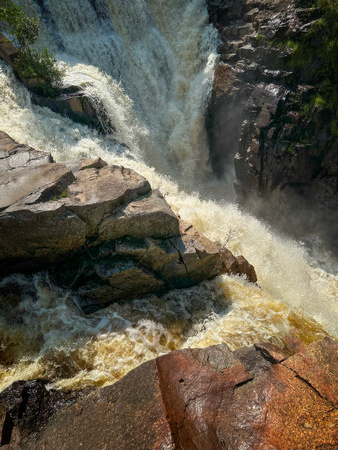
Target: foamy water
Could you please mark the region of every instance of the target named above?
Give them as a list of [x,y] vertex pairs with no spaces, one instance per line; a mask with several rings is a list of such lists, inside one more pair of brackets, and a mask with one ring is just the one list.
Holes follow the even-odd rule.
[[[71,0],[63,12],[63,2],[48,2],[55,26],[43,28],[43,40],[53,46],[66,70],[65,84],[81,84],[85,92],[104,109],[115,129],[105,137],[46,109],[32,105],[27,90],[20,85],[9,68],[0,62],[0,127],[19,142],[53,154],[56,160],[101,157],[109,163],[133,168],[149,180],[153,188],[159,188],[175,212],[211,239],[227,245],[236,255],[243,254],[255,267],[260,288],[241,278],[225,275],[186,290],[174,291],[161,298],[153,296],[111,306],[85,317],[75,305],[71,293],[51,286],[45,273],[32,276],[14,275],[2,281],[2,286],[15,281],[23,290],[21,303],[14,297],[0,302],[3,313],[0,320],[0,389],[19,379],[42,378],[59,387],[68,388],[110,384],[143,362],[173,349],[203,346],[224,342],[234,349],[271,338],[278,344],[292,328],[307,343],[328,333],[337,337],[338,314],[337,310],[338,278],[316,266],[300,244],[281,236],[234,204],[219,200],[223,187],[213,179],[209,168],[203,116],[210,91],[215,61],[215,34],[208,24],[204,1],[173,0],[170,5],[154,0],[133,2],[132,12],[125,1],[98,2],[102,13],[98,18],[85,0]],[[27,0],[20,3],[32,11],[39,12],[35,4]],[[52,40],[57,30],[63,47]],[[206,190],[212,200],[202,200]]]

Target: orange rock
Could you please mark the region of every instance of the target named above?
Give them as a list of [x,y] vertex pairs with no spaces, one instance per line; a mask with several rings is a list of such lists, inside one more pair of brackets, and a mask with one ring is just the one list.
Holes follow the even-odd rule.
[[[299,354],[289,357],[286,353],[269,344],[259,344],[233,352],[224,344],[203,349],[187,349],[173,352],[146,363],[135,369],[114,385],[99,390],[60,410],[51,417],[44,416],[48,423],[42,422],[26,405],[34,404],[27,393],[23,400],[13,391],[14,400],[10,401],[11,387],[0,396],[0,421],[9,417],[13,428],[13,436],[26,436],[28,428],[31,434],[20,441],[11,440],[8,432],[2,430],[2,436],[7,436],[3,443],[14,449],[37,450],[71,449],[140,450],[152,449],[187,450],[338,450],[337,378],[337,357],[338,343],[327,337],[300,350]],[[53,407],[52,395],[45,392],[44,397],[50,412]],[[34,408],[43,412],[43,405]]]

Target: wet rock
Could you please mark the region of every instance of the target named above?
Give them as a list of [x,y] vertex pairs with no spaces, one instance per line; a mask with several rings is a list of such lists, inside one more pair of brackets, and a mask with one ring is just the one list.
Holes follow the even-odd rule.
[[33,78],[26,78],[19,76],[16,71],[15,62],[19,54],[18,49],[0,32],[0,58],[4,60],[7,64],[11,66],[15,74],[30,91],[33,103],[43,107],[47,107],[53,111],[68,117],[74,121],[102,131],[108,128],[113,128],[106,117],[98,115],[98,111],[92,100],[88,97],[76,86],[72,86],[65,88],[58,88],[55,92],[53,97],[49,97],[45,95],[39,86],[38,80]]
[[85,313],[90,313],[121,299],[132,299],[149,293],[158,291],[164,287],[164,282],[156,277],[154,273],[139,265],[133,259],[126,257],[115,257],[117,256],[97,261],[95,265],[95,273],[97,280],[93,277],[85,283],[80,285],[77,292],[80,297],[79,304],[82,309]]
[[20,448],[19,443],[25,440],[32,434],[39,432],[47,421],[49,417],[59,410],[73,403],[86,393],[84,392],[67,393],[60,390],[47,390],[46,385],[42,380],[33,380],[31,381],[18,381],[14,383],[0,394],[0,425],[1,447],[11,449]]
[[220,176],[224,173],[226,165],[232,165],[233,153],[234,149],[238,146],[238,141],[240,137],[241,125],[244,119],[244,110],[248,95],[246,87],[240,81],[238,71],[227,61],[226,63],[222,62],[216,68],[213,88],[206,123],[207,127],[212,167],[216,174]]
[[[28,450],[71,448],[91,449],[96,448],[117,449],[192,449],[203,450],[253,448],[284,450],[288,449],[335,450],[338,444],[337,423],[337,367],[335,363],[338,345],[333,339],[326,338],[308,346],[294,356],[269,344],[259,344],[233,352],[224,344],[201,349],[187,349],[173,352],[145,363],[133,370],[115,384],[99,390],[49,416],[41,428],[34,428],[26,435],[23,421],[15,420],[19,439],[9,438],[6,442]],[[15,394],[12,400],[0,403],[2,414],[12,410],[16,400]],[[26,421],[30,418],[27,411]]]
[[220,255],[216,245],[197,232],[193,227],[181,222],[181,234],[164,239],[154,238],[149,236],[142,239],[136,239],[129,236],[102,244],[96,247],[90,248],[86,253],[80,252],[60,266],[56,266],[51,269],[51,279],[58,284],[74,291],[79,296],[77,303],[85,313],[90,313],[115,301],[140,296],[146,293],[161,293],[170,289],[185,288],[193,286],[199,282],[216,276],[220,272],[221,262]]
[[[0,299],[5,299],[4,305],[2,312],[3,316],[7,316],[9,311],[13,311],[13,308],[17,307],[24,297],[36,298],[36,291],[33,285],[27,281],[24,275],[20,274],[17,274],[10,277],[3,278],[0,283]],[[1,356],[3,362],[8,359],[12,360],[12,353],[9,349],[10,356],[9,354],[6,358],[4,355],[4,351],[0,352]],[[18,319],[21,320],[22,318]]]
[[[33,103],[43,107],[47,107],[53,111],[69,118],[74,121],[98,130],[100,131],[104,131],[106,124],[99,114],[91,99],[82,92],[79,87],[73,86],[69,88],[60,88],[58,96],[54,98],[44,96],[35,92],[31,92],[32,101]],[[31,87],[25,83],[27,88]]]
[[222,266],[221,273],[225,273],[237,275],[245,275],[250,282],[255,283],[257,282],[257,277],[254,266],[249,263],[242,255],[235,257],[227,248],[222,248],[221,251]]
[[218,247],[187,223],[179,220],[160,193],[152,190],[148,181],[133,170],[117,166],[109,166],[99,158],[94,160],[69,160],[64,164],[46,163],[46,159],[52,160],[50,155],[18,144],[7,135],[0,133],[0,152],[3,169],[0,173],[0,230],[3,237],[0,242],[0,273],[4,275],[14,272],[31,272],[48,269],[53,282],[72,291],[75,301],[86,314],[106,306],[116,301],[130,299],[150,293],[161,293],[169,289],[190,287],[201,281],[214,277],[219,273],[222,264]]
[[[238,200],[247,208],[288,232],[297,233],[299,229],[310,233],[317,228],[325,239],[331,235],[329,246],[337,246],[337,233],[331,233],[338,218],[338,189],[336,168],[337,140],[328,128],[335,115],[324,106],[314,107],[311,115],[304,114],[304,109],[319,92],[316,80],[307,79],[307,71],[291,69],[288,65],[288,49],[282,44],[290,40],[298,41],[320,15],[319,10],[300,7],[297,2],[279,0],[259,2],[248,0],[224,1],[208,0],[209,19],[219,31],[221,42],[219,46],[220,60],[216,69],[214,83],[206,121],[210,146],[210,158],[214,172],[221,178],[233,168],[233,157],[236,173],[235,188]],[[313,37],[313,46],[320,45],[321,35]],[[290,216],[298,216],[296,220],[289,220]],[[313,66],[322,63],[314,61]]]

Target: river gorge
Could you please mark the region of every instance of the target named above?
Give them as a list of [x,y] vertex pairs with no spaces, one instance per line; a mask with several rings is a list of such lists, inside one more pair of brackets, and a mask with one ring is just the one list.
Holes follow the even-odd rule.
[[214,174],[210,161],[208,134],[205,121],[213,86],[215,70],[219,60],[218,50],[219,36],[209,20],[205,0],[172,0],[168,2],[157,0],[73,0],[66,2],[19,0],[26,13],[41,18],[41,32],[37,45],[52,50],[65,72],[64,86],[78,86],[96,107],[104,128],[104,133],[77,123],[50,110],[33,104],[29,93],[5,62],[0,61],[0,128],[18,142],[52,154],[56,162],[78,159],[102,158],[107,163],[131,168],[148,180],[153,189],[159,189],[174,212],[211,240],[229,248],[236,255],[243,255],[255,268],[258,280],[256,285],[242,277],[225,274],[187,289],[170,291],[162,296],[154,295],[114,304],[88,315],[81,312],[71,291],[54,286],[46,272],[7,275],[0,283],[2,290],[19,289],[22,297],[20,303],[0,297],[0,390],[19,380],[41,379],[48,383],[48,387],[68,390],[107,386],[117,381],[140,364],[176,349],[201,348],[224,343],[233,351],[255,343],[268,341],[281,346],[290,333],[306,345],[326,336],[338,338],[338,281],[335,256],[314,234],[309,238],[313,244],[310,252],[307,243],[281,231],[253,215],[237,203],[233,187],[234,171],[229,166],[221,179]]

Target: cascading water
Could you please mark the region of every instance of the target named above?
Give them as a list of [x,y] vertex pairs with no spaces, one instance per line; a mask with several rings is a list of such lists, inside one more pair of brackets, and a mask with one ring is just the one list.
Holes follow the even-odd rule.
[[104,108],[115,130],[105,137],[43,108],[31,105],[29,94],[4,63],[0,63],[0,127],[18,141],[52,153],[58,161],[80,157],[101,157],[108,162],[133,168],[147,178],[154,188],[159,188],[175,212],[210,238],[228,246],[236,254],[244,254],[255,267],[260,288],[240,278],[226,275],[187,290],[170,292],[164,298],[152,297],[114,305],[86,317],[75,306],[70,293],[51,286],[45,273],[33,276],[13,275],[0,282],[10,290],[15,281],[21,286],[23,300],[0,301],[3,314],[0,320],[0,387],[4,388],[16,379],[43,378],[57,386],[66,388],[108,384],[118,379],[135,366],[151,358],[177,348],[225,342],[233,349],[272,337],[278,343],[292,327],[306,343],[327,333],[337,336],[337,277],[316,267],[310,260],[302,246],[275,234],[266,226],[232,204],[201,199],[207,184],[203,181],[207,175],[207,150],[203,118],[216,60],[216,34],[208,23],[204,0],[154,0],[78,0],[55,2],[51,0],[20,0],[20,4],[32,15],[42,15],[43,30],[40,41],[54,51],[66,70],[65,83],[78,85]]
[[169,4],[156,0],[138,0],[131,3],[124,0],[75,0],[64,2],[23,0],[19,2],[29,12],[36,15],[42,14],[43,28],[39,42],[43,47],[47,43],[58,59],[67,65],[65,83],[78,85],[97,105],[101,105],[115,128],[114,137],[120,142],[125,144],[146,163],[176,177],[178,167],[182,179],[190,182],[197,177],[201,180],[207,167],[206,137],[203,125],[203,114],[213,77],[213,69],[217,57],[216,50],[217,35],[214,29],[207,25],[208,19],[204,0],[185,1],[173,0]]

